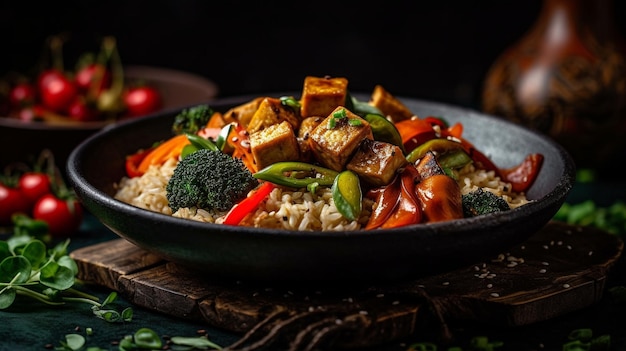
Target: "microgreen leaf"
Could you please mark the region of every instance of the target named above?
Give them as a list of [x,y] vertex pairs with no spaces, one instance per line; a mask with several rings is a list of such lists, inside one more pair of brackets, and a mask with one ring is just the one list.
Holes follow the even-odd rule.
[[179,345],[190,346],[196,348],[202,349],[210,347],[216,349],[220,349],[222,347],[210,341],[206,336],[194,337],[187,337],[175,336],[170,339],[173,344]]
[[154,349],[160,349],[162,346],[162,342],[160,338],[157,333],[152,330],[148,328],[141,328],[135,332],[134,337],[134,341],[137,346],[141,348]]
[[42,241],[38,240],[34,240],[27,243],[22,252],[23,256],[30,261],[32,267],[35,269],[39,268],[42,263],[46,261],[46,245]]
[[7,242],[5,241],[0,241],[0,261],[7,257],[12,256],[12,254],[9,248],[9,246]]
[[61,342],[62,344],[71,350],[80,350],[85,344],[85,339],[82,335],[78,334],[68,334],[66,335],[65,336],[65,342]]
[[0,263],[0,282],[4,282],[6,283],[11,282],[14,284],[21,284],[27,282],[29,279],[31,271],[31,264],[25,257],[21,256],[13,256],[3,259]]
[[8,286],[4,286],[0,291],[0,309],[5,309],[12,305],[16,297],[16,293],[14,289],[12,289]]

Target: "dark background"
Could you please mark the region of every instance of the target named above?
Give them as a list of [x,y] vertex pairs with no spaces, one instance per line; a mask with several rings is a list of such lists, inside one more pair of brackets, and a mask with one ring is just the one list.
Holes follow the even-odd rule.
[[[343,76],[349,79],[351,91],[371,91],[375,84],[381,84],[394,94],[475,107],[479,105],[482,82],[490,65],[503,50],[522,36],[535,21],[542,5],[540,0],[518,1],[381,1],[368,5],[364,3],[342,4],[337,1],[211,1],[189,0],[167,1],[3,1],[0,10],[1,74],[11,70],[26,71],[36,66],[48,35],[65,33],[69,38],[64,47],[66,67],[73,65],[78,55],[86,51],[98,51],[102,36],[112,35],[117,38],[119,52],[125,64],[151,65],[179,69],[199,74],[215,82],[224,96],[263,92],[299,90],[305,75],[324,75]],[[621,32],[625,32],[626,5],[621,0],[614,3],[616,19]]]

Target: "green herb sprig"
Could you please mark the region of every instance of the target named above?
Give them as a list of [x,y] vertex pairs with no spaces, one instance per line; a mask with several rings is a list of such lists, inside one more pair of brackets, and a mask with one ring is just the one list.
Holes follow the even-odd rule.
[[15,302],[18,296],[22,296],[33,299],[46,304],[57,306],[72,302],[85,303],[90,304],[94,315],[109,322],[131,321],[133,312],[131,308],[124,309],[121,313],[111,308],[117,297],[117,293],[113,292],[102,302],[95,296],[80,291],[74,288],[78,271],[77,263],[68,255],[67,248],[71,240],[67,239],[50,248],[39,236],[45,236],[47,223],[32,219],[24,215],[16,215],[13,219],[15,226],[14,235],[4,241],[0,241],[0,309],[7,309]]
[[[145,327],[137,330],[134,334],[124,336],[119,343],[119,351],[146,350],[159,350],[163,349],[163,342],[160,336],[153,330]],[[174,336],[169,339],[169,344],[167,348],[173,350],[220,350],[223,348],[209,340],[204,334],[203,336],[191,337]],[[61,346],[54,348],[58,351],[71,351],[84,350],[87,343],[87,338],[79,333],[65,334],[65,340],[60,341]],[[91,346],[86,349],[88,351],[100,351],[109,350],[95,346]]]

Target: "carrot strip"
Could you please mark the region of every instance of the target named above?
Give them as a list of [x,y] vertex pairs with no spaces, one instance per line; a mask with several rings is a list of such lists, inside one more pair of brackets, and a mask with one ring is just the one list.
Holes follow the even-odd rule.
[[137,168],[137,171],[143,175],[151,165],[161,165],[171,158],[175,158],[179,156],[184,146],[191,144],[184,133],[170,138],[154,148],[141,162]]

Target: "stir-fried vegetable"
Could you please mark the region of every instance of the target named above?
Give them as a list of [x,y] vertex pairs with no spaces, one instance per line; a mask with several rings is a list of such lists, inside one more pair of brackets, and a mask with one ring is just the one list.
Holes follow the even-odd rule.
[[[471,163],[478,170],[490,171],[520,194],[527,191],[537,177],[544,158],[539,154],[528,155],[520,164],[510,168],[501,169],[464,137],[462,123],[450,124],[442,117],[429,116],[421,118],[413,114],[403,103],[378,85],[369,101],[360,101],[348,93],[346,78],[306,77],[302,95],[299,100],[289,95],[278,98],[259,97],[222,113],[214,111],[207,105],[187,109],[177,116],[172,129],[179,133],[155,147],[128,158],[128,176],[142,175],[150,165],[159,165],[172,158],[180,160],[167,189],[171,210],[192,206],[212,210],[228,211],[221,223],[236,225],[256,209],[276,187],[316,194],[322,188],[329,188],[334,205],[347,221],[360,221],[365,199],[374,205],[368,208],[368,223],[359,225],[366,229],[398,227],[418,223],[451,220],[477,214],[481,211],[463,211],[461,191],[457,179],[459,171]],[[204,155],[213,154],[237,161],[249,175],[244,184],[236,196],[224,195],[233,192],[238,186],[225,186],[223,180],[231,178],[233,168],[227,164],[215,165],[213,161],[197,159],[200,152]],[[189,193],[190,189],[206,188],[208,184],[216,184],[210,192],[230,197],[232,201],[221,201],[219,206],[205,198],[180,202],[178,194]],[[193,174],[192,181],[178,181],[181,174]],[[245,197],[256,186],[260,179],[265,184]]]

